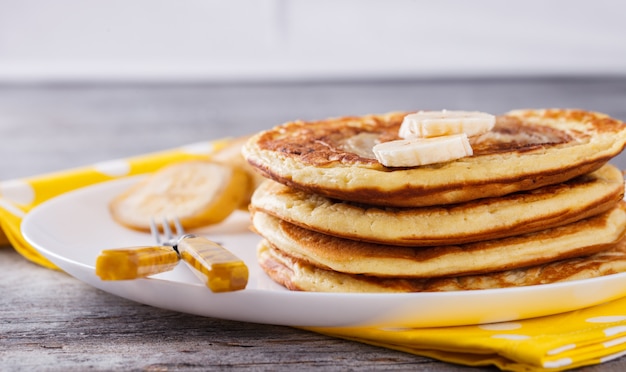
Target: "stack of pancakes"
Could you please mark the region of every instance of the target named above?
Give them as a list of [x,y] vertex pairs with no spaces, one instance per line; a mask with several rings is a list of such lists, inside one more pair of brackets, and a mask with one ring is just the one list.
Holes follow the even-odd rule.
[[290,122],[254,135],[242,148],[248,163],[267,178],[252,196],[250,208],[253,228],[263,239],[258,248],[258,263],[272,279],[292,290],[335,292],[404,292],[484,289],[541,284],[594,277],[626,271],[626,207],[622,172],[608,162],[626,147],[626,124],[603,114],[578,110],[517,110],[498,117],[493,131],[470,139],[474,155],[454,161],[410,168],[386,168],[377,161],[371,150],[374,144],[397,139],[404,113],[335,118],[313,122]]

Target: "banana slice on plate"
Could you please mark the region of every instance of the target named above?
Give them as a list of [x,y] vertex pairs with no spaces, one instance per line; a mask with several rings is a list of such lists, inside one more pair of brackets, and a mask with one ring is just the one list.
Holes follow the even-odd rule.
[[404,139],[417,138],[429,138],[464,133],[469,137],[482,134],[488,132],[494,127],[496,119],[494,115],[481,112],[471,111],[453,111],[443,110],[441,111],[421,111],[411,114],[405,116],[399,131],[399,136]]
[[235,139],[225,147],[212,155],[211,160],[220,163],[239,168],[246,172],[248,176],[248,190],[246,193],[246,197],[242,199],[242,202],[238,208],[239,210],[247,211],[251,196],[255,189],[266,179],[261,174],[256,171],[245,159],[242,154],[242,147],[249,138],[249,136],[246,136]]
[[249,182],[246,172],[237,167],[210,161],[188,161],[164,167],[133,186],[112,200],[109,205],[109,209],[115,221],[127,227],[139,230],[149,231],[151,217],[158,221],[164,218],[172,218],[177,216],[184,228],[191,228],[215,224],[222,221],[241,205],[243,199],[247,197]]
[[386,167],[410,167],[444,162],[472,155],[473,151],[469,143],[468,136],[464,133],[452,135],[430,138],[423,138],[407,139],[383,142],[374,146],[373,151],[378,161]]

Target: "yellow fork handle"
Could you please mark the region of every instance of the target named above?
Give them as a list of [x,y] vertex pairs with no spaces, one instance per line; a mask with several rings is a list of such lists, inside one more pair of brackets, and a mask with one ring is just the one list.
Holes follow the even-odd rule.
[[183,260],[192,270],[206,285],[212,292],[225,292],[241,290],[245,288],[247,284],[249,273],[248,268],[242,260],[220,245],[210,240],[203,237],[192,236],[181,239],[178,243],[178,249]]
[[103,250],[96,260],[96,274],[103,280],[128,280],[146,277],[152,275],[172,270],[177,264],[180,258],[174,249],[170,247],[158,246],[142,246],[138,247],[115,249],[111,249]]

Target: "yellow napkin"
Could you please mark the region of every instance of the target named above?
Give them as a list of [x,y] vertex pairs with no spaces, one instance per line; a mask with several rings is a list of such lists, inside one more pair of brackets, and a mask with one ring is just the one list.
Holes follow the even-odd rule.
[[[603,362],[618,358],[626,353],[626,298],[582,310],[539,318],[502,323],[452,327],[420,328],[305,328],[312,331],[415,354],[453,363],[471,366],[481,366],[494,365],[503,370],[520,371],[560,371]],[[0,182],[0,229],[16,250],[29,260],[50,268],[56,268],[23,240],[20,230],[21,219],[34,207],[51,198],[71,190],[120,177],[150,172],[170,163],[184,160],[210,157],[211,153],[227,144],[228,139],[197,144],[127,159],[116,160],[76,169],[24,179]],[[0,246],[4,237],[0,233]]]
[[626,354],[626,297],[604,304],[566,313],[518,321],[466,326],[449,327],[392,329],[370,328],[306,328],[317,332],[407,352],[449,362],[471,366],[481,366],[494,365],[503,370],[518,371],[560,371],[609,361]]
[[0,247],[4,246],[9,244],[9,240],[8,239],[2,230],[1,228],[0,230]]

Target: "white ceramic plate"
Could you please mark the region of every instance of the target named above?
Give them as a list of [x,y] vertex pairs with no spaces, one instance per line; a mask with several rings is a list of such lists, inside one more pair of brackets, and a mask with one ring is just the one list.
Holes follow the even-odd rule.
[[26,240],[50,260],[71,275],[95,287],[118,296],[153,306],[197,315],[242,321],[295,326],[353,326],[424,327],[462,325],[514,320],[569,311],[605,302],[626,295],[626,273],[587,280],[546,285],[504,289],[434,293],[388,294],[348,294],[295,292],[289,291],[270,280],[256,263],[255,254],[259,237],[248,231],[249,217],[246,212],[237,212],[222,224],[193,232],[208,235],[244,259],[250,270],[250,280],[246,290],[229,293],[212,293],[182,264],[172,271],[149,278],[129,281],[101,281],[95,274],[94,264],[100,251],[106,248],[153,244],[150,234],[132,231],[115,223],[108,213],[107,204],[115,196],[137,181],[137,176],[99,184],[68,193],[44,203],[30,212],[22,222],[22,231]]

